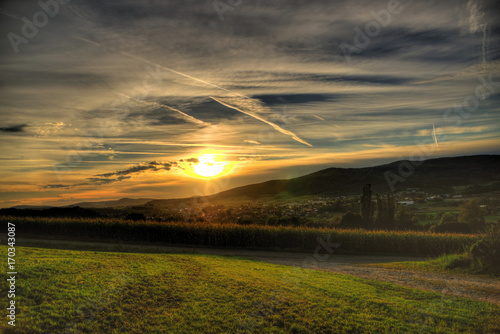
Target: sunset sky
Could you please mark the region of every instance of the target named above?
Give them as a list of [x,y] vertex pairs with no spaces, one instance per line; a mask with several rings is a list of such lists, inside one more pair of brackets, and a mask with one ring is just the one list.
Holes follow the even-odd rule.
[[[329,167],[363,167],[403,159],[482,154],[500,154],[500,17],[494,1],[301,1],[205,0],[189,1],[145,0],[100,1],[78,0],[56,2],[18,1],[1,2],[0,123],[0,207],[29,204],[64,205],[84,201],[112,200],[125,197],[172,198],[205,195],[246,184],[302,175]],[[200,157],[220,167],[221,173],[208,178],[199,174]],[[33,19],[39,27],[31,30]]]

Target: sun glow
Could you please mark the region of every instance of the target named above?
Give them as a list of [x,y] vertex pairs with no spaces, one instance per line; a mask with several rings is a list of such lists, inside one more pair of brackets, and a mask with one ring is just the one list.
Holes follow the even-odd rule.
[[224,172],[227,164],[227,162],[223,161],[215,161],[213,154],[205,154],[199,157],[199,163],[193,166],[194,171],[197,175],[208,178],[218,176]]

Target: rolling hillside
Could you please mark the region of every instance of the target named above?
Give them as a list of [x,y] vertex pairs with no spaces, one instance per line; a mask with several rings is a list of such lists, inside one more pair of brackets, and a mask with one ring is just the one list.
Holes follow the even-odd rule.
[[[235,188],[207,197],[213,200],[244,198],[256,199],[260,197],[271,197],[285,194],[289,197],[312,195],[328,195],[332,196],[347,195],[358,195],[365,184],[370,183],[374,193],[384,193],[390,191],[389,184],[386,179],[387,174],[390,180],[402,180],[393,184],[396,191],[412,188],[416,188],[432,192],[440,192],[449,190],[454,186],[466,186],[489,183],[500,180],[500,155],[480,155],[474,156],[443,158],[424,160],[419,166],[415,166],[410,176],[405,166],[411,165],[408,161],[398,161],[384,165],[362,168],[329,168],[300,177],[286,180],[274,180]],[[170,200],[155,200],[148,203],[155,205],[163,203]]]

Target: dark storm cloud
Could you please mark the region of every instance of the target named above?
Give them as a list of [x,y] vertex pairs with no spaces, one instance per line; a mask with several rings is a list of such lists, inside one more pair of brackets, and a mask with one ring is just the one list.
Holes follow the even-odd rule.
[[[372,38],[367,46],[361,52],[352,54],[353,61],[357,58],[404,57],[409,61],[424,62],[446,62],[450,63],[455,62],[461,63],[470,61],[477,58],[481,45],[477,40],[481,40],[481,36],[470,35],[465,37],[461,28],[441,28],[425,29],[421,27],[417,28],[401,27],[388,27],[382,30],[376,38]],[[489,56],[493,58],[498,57],[499,53],[498,48],[489,48]],[[496,42],[491,44],[495,45],[499,42],[498,34],[492,38]]]
[[71,189],[79,187],[86,186],[104,185],[125,180],[132,177],[121,175],[113,178],[102,177],[100,178],[96,177],[90,178],[85,178],[85,182],[69,185],[71,184],[49,184],[44,186],[43,188],[48,189]]
[[22,125],[17,125],[13,126],[5,127],[0,128],[0,131],[3,132],[23,132],[25,131],[24,128],[27,127],[27,124],[20,124]]
[[[310,73],[297,73],[289,72],[287,73],[279,72],[248,71],[244,72],[243,71],[239,74],[248,81],[260,76],[270,78],[265,82],[274,83],[279,82],[304,81],[312,84],[324,82],[333,82],[354,84],[367,85],[373,84],[384,85],[400,85],[409,83],[419,78],[406,76],[390,75],[337,75]],[[333,98],[337,99],[344,94],[333,94],[310,93],[306,94],[280,94],[270,94],[254,95],[253,97],[260,99],[262,95],[266,101],[262,101],[272,105],[275,100],[280,101],[289,98],[291,103],[301,103],[316,101],[329,101]],[[271,97],[276,95],[276,99]],[[294,100],[300,100],[296,102]]]
[[179,164],[176,162],[168,162],[150,161],[152,162],[143,163],[139,165],[133,166],[129,168],[109,173],[99,174],[95,176],[105,177],[122,176],[126,175],[135,174],[147,171],[159,171],[164,170],[168,171]]
[[190,158],[186,159],[181,159],[180,162],[196,163],[200,162],[199,161],[199,159],[195,158]]
[[252,96],[252,97],[260,100],[265,103],[269,105],[282,104],[296,104],[312,102],[319,102],[332,100],[335,96],[332,94],[268,94],[264,95],[256,95]]
[[45,186],[44,187],[44,188],[51,189],[67,188],[71,186],[70,185],[60,184],[49,184]]
[[77,186],[88,185],[100,185],[107,184],[124,180],[129,179],[132,177],[130,176],[124,176],[122,175],[115,178],[87,178],[85,183],[78,184]]
[[90,178],[86,179],[87,182],[81,185],[92,183],[97,184],[95,183],[104,184],[119,181],[126,179],[130,179],[134,175],[146,172],[150,172],[169,171],[175,169],[183,170],[185,168],[181,165],[184,163],[191,164],[200,162],[197,158],[189,158],[185,159],[180,159],[177,163],[177,161],[166,162],[160,161],[155,161],[145,162],[125,169],[107,173],[100,174],[94,175],[98,178]]

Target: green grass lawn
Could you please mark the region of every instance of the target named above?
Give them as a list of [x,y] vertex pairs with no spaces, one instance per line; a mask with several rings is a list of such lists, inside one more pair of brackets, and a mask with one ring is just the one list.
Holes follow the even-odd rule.
[[443,273],[464,274],[468,275],[487,276],[494,278],[499,278],[498,274],[493,272],[485,273],[477,270],[478,268],[471,267],[471,258],[464,254],[449,254],[434,258],[430,258],[424,261],[416,261],[396,262],[382,263],[366,264],[370,266],[389,269],[407,270],[430,271]]
[[[395,285],[325,272],[300,269],[231,257],[177,254],[151,254],[56,250],[16,247],[17,270],[16,293],[16,328],[9,326],[6,319],[7,285],[2,285],[0,332],[5,333],[271,333],[462,333],[484,333],[500,331],[499,315],[500,307],[491,304],[400,287]],[[5,283],[7,269],[4,263],[1,277]],[[7,255],[7,247],[0,246],[2,253]]]
[[473,273],[469,270],[460,267],[454,268],[449,267],[452,262],[462,259],[464,256],[462,255],[452,254],[450,255],[445,255],[435,258],[431,258],[427,260],[423,261],[414,261],[398,262],[382,263],[368,264],[368,266],[371,266],[389,269],[415,270],[424,271],[430,271],[444,273],[448,273],[463,274],[472,275]]

